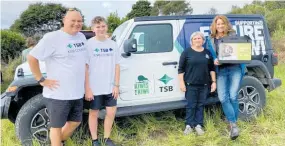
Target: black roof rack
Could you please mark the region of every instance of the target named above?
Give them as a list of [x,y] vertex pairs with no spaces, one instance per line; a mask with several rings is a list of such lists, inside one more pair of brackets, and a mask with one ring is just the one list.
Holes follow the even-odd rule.
[[[135,22],[140,21],[152,21],[167,20],[171,20],[188,19],[212,19],[217,15],[185,15],[183,16],[148,16],[138,17],[134,18],[134,20]],[[245,18],[243,17],[250,18],[260,18],[264,19],[262,15],[256,14],[247,15],[243,14],[227,14],[229,15],[224,15],[230,18]]]

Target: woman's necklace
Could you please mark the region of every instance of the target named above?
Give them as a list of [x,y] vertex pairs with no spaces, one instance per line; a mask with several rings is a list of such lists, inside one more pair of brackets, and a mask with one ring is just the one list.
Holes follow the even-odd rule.
[[219,33],[216,37],[216,39],[220,39],[220,38],[224,37],[224,33],[220,34]]

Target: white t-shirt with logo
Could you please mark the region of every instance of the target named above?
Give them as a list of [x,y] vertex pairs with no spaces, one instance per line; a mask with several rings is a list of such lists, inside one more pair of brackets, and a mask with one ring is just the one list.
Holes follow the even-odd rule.
[[61,100],[73,100],[83,98],[84,94],[85,71],[85,67],[87,62],[86,39],[84,35],[80,31],[75,35],[71,35],[61,30],[56,31],[45,34],[38,44],[31,50],[30,55],[31,55],[39,60],[44,61],[46,65],[46,73],[48,79],[56,80],[60,83],[58,88],[52,90],[46,87],[43,88],[43,97]]
[[115,81],[115,68],[116,64],[119,64],[121,56],[120,50],[117,46],[116,42],[110,39],[107,39],[103,41],[96,40],[94,36],[93,38],[90,38],[87,42],[87,47],[89,59],[88,63],[89,65],[89,82],[93,95],[103,95],[112,93]]

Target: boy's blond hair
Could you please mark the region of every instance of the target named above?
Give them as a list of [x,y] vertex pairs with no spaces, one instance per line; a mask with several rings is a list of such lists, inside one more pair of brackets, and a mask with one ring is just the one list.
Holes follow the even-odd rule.
[[106,23],[107,25],[106,19],[100,16],[96,16],[96,17],[92,19],[91,25],[93,26],[94,24],[98,24],[102,22]]

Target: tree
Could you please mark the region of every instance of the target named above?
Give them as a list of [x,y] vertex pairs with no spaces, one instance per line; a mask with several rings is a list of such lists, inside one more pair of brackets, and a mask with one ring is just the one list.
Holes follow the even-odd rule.
[[153,6],[151,13],[151,15],[157,16],[158,15],[181,15],[192,14],[193,10],[189,2],[183,1],[162,1],[156,0]]
[[216,9],[213,7],[210,8],[210,9],[206,14],[214,15],[218,13],[217,9]]
[[233,14],[258,14],[265,15],[267,11],[268,10],[264,7],[260,5],[252,4],[248,4],[246,5],[242,8],[237,8],[233,9],[228,13]]
[[91,30],[91,27],[89,27],[84,24],[83,23],[82,30]]
[[140,0],[136,2],[132,7],[131,13],[130,11],[127,15],[128,19],[131,19],[135,17],[148,16],[150,16],[151,9],[152,9],[150,5],[151,3],[149,1],[145,0]]
[[21,32],[20,28],[21,24],[20,19],[16,19],[12,25],[10,26],[10,30],[16,32]]
[[263,2],[259,0],[253,0],[252,4],[257,5],[263,5]]
[[265,18],[265,19],[268,25],[269,30],[271,34],[278,30],[282,31],[285,30],[285,2],[283,1],[264,1],[266,2],[258,1],[253,1],[252,4],[248,4],[241,8],[237,7],[232,7],[231,14],[260,14],[266,17]]
[[124,17],[122,18],[121,19],[121,23],[123,23],[128,20],[129,20],[128,17]]
[[10,59],[14,59],[15,58],[20,54],[23,49],[25,49],[25,38],[20,34],[16,32],[13,32],[9,30],[1,30],[1,61],[3,61],[6,63],[8,63]]
[[266,19],[268,26],[268,28],[271,33],[278,29],[279,27],[283,27],[283,30],[285,30],[285,9],[276,9],[270,12],[270,13],[266,15]]
[[266,1],[265,0],[264,5],[267,9],[271,11],[277,9],[285,9],[285,1]]
[[271,10],[280,9],[284,9],[285,7],[285,1],[264,1],[264,2],[260,0],[255,0],[250,4],[254,5],[258,5],[262,6],[271,11]]
[[107,17],[108,29],[111,34],[115,29],[116,28],[122,23],[121,19],[120,18],[117,13],[118,12],[112,12],[114,13],[109,13],[111,14]]
[[165,15],[162,11],[163,7],[169,3],[171,1],[166,1],[160,0],[162,1],[156,0],[152,8],[151,13],[152,16],[156,16]]
[[[62,6],[61,4],[48,3],[42,4],[44,3],[37,3],[29,6],[27,10],[26,10],[21,14],[19,19],[15,21],[13,25],[11,26],[11,30],[15,30],[15,31],[23,33],[26,36],[32,36],[35,34],[43,34],[51,31],[58,30],[62,25],[62,19],[64,15],[67,10],[67,8]],[[81,10],[76,9],[79,11]]]

